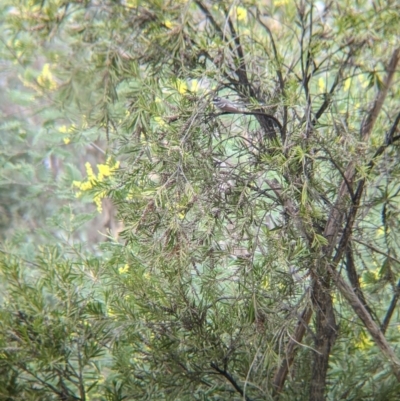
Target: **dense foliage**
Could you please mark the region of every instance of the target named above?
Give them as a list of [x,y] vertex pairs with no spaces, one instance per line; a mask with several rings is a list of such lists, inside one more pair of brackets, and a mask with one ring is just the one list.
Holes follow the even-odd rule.
[[[400,294],[399,215],[399,87],[398,2],[392,1],[171,1],[22,1],[1,4],[2,114],[0,212],[1,244],[0,399],[9,400],[270,400],[396,400],[400,391],[400,356],[396,345],[400,339],[398,300]],[[241,113],[219,110],[211,100],[218,96],[236,103]]]

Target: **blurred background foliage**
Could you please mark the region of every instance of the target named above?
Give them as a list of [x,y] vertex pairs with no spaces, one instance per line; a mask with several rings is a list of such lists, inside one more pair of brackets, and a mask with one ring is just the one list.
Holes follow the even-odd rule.
[[[324,229],[349,162],[354,162],[358,182],[366,178],[366,187],[346,255],[340,260],[338,270],[359,291],[378,325],[388,319],[385,336],[395,349],[400,337],[397,301],[399,294],[399,172],[396,115],[399,109],[399,76],[397,72],[369,140],[359,133],[383,84],[388,63],[398,43],[400,6],[392,1],[211,1],[3,0],[0,5],[0,116],[0,235],[1,241],[0,400],[273,400],[308,400],[314,378],[312,367],[317,325],[312,317],[279,396],[274,391],[276,373],[287,355],[287,347],[304,310],[313,305],[312,281],[325,244]],[[337,337],[329,353],[329,367],[322,392],[331,400],[396,400],[400,390],[394,374],[365,327],[334,285],[329,290],[337,322]],[[245,103],[248,109],[275,116],[282,124],[282,130],[259,115],[219,115],[210,100],[217,95]],[[347,271],[355,269],[357,286]]]

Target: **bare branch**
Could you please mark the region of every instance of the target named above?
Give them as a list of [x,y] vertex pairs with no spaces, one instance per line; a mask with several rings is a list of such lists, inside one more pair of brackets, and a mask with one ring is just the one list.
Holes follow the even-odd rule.
[[239,394],[247,401],[252,401],[250,400],[252,399],[245,395],[242,389],[237,383],[233,377],[224,369],[220,369],[216,363],[212,362],[211,361],[210,366],[220,374],[226,378],[232,385]]
[[[339,189],[335,205],[332,209],[325,228],[324,235],[328,239],[329,243],[325,250],[327,256],[331,255],[336,243],[337,236],[345,215],[345,209],[343,209],[346,203],[346,196],[348,193],[348,186],[351,186],[354,180],[355,172],[355,161],[350,161],[344,174],[345,179],[343,181]],[[400,57],[400,47],[394,51],[388,67],[383,89],[378,93],[374,104],[368,115],[366,120],[361,129],[361,132],[363,140],[368,140],[388,92],[389,87],[393,79],[394,73]],[[360,183],[358,190],[358,196],[360,196],[363,188]],[[357,208],[353,207],[353,211],[349,213],[357,213]],[[352,230],[352,225],[348,225],[349,229]]]
[[352,286],[355,293],[370,314],[375,320],[379,325],[379,319],[373,311],[368,305],[361,288],[355,264],[353,251],[351,242],[349,242],[346,251],[346,264],[347,276],[349,281]]
[[368,312],[360,300],[349,285],[344,280],[331,266],[328,266],[329,272],[341,294],[346,298],[350,305],[364,324],[370,334],[374,340],[376,344],[381,350],[383,354],[387,357],[391,365],[397,380],[400,381],[400,361],[387,341],[377,324],[373,320]]
[[315,125],[319,119],[330,105],[332,96],[334,92],[340,81],[340,79],[342,75],[343,70],[347,65],[349,61],[352,56],[352,52],[349,52],[344,63],[342,63],[335,77],[335,79],[329,91],[330,92],[326,94],[325,99],[323,103],[317,112],[313,121],[313,125]]
[[381,326],[381,330],[383,334],[385,333],[389,324],[394,311],[397,305],[397,303],[400,297],[400,279],[397,284],[395,292],[392,298],[392,300],[390,304],[384,319]]
[[297,325],[293,338],[289,342],[287,346],[286,353],[286,357],[279,368],[275,374],[273,381],[274,391],[277,395],[281,392],[288,373],[291,365],[292,365],[298,345],[301,342],[306,331],[306,328],[311,318],[313,312],[311,307],[305,308]]
[[[276,66],[277,64],[276,71],[278,77],[280,88],[281,93],[283,98],[286,98],[285,83],[280,66],[280,61],[276,45],[272,33],[270,29],[261,19],[259,10],[257,8],[257,19],[262,26],[263,26],[267,33],[270,39],[274,55]],[[284,143],[286,139],[286,135],[288,116],[288,106],[285,104],[283,107],[283,130],[281,130],[281,135],[282,143]]]
[[374,103],[374,104],[361,128],[361,136],[363,140],[367,140],[371,134],[373,128],[380,112],[387,95],[393,79],[400,57],[400,47],[393,52],[391,59],[387,68],[386,67],[387,74],[383,83],[383,88],[379,91]]

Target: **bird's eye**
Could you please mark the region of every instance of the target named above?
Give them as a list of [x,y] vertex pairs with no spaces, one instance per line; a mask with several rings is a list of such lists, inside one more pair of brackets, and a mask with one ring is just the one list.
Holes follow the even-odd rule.
[[218,102],[222,99],[219,97],[214,97],[213,100],[213,102]]

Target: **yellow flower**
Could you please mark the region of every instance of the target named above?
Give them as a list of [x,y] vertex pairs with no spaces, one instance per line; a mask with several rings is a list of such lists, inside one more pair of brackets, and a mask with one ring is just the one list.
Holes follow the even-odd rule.
[[[105,177],[111,176],[114,171],[119,168],[120,163],[118,161],[113,165],[111,165],[111,157],[109,157],[104,164],[97,164],[98,171],[97,178],[94,173],[90,163],[88,161],[85,165],[86,170],[87,174],[87,181],[73,181],[72,185],[80,189],[80,191],[76,195],[76,197],[81,197],[82,193],[91,189],[96,186],[96,183],[104,180]],[[102,211],[102,201],[106,196],[106,191],[102,190],[94,194],[93,201],[97,207],[98,212],[101,213]]]
[[111,174],[111,170],[109,165],[107,164],[100,164],[97,166],[100,174],[102,174],[102,176],[109,176]]
[[87,182],[82,182],[80,187],[82,191],[87,191],[93,187],[92,183],[89,181],[85,181]]
[[376,236],[377,238],[381,237],[385,235],[385,228],[382,226],[380,227],[376,230]]
[[66,133],[68,132],[68,128],[64,125],[60,127],[59,126],[58,131],[61,133]]
[[88,162],[86,162],[85,165],[87,175],[89,179],[93,179],[94,180],[95,178],[95,174],[94,176],[93,170],[90,163]]
[[361,350],[366,350],[372,347],[374,343],[373,342],[370,337],[365,334],[366,333],[361,333],[357,342],[356,343],[356,347]]
[[[63,134],[72,133],[74,132],[76,128],[74,124],[73,124],[68,127],[65,125],[60,126],[58,129],[59,132]],[[64,137],[63,140],[64,144],[68,145],[71,141],[71,138],[69,137]]]
[[107,310],[109,318],[110,317],[114,317],[115,315],[115,313],[114,308],[113,310],[110,306]]
[[129,268],[128,264],[125,264],[124,267],[120,267],[118,270],[119,274],[124,274],[124,273],[128,272]]
[[154,117],[154,119],[159,126],[162,127],[167,125],[166,123],[161,117],[157,116],[158,117]]
[[318,83],[318,85],[320,92],[325,92],[326,90],[325,79],[323,78],[319,78]]
[[346,93],[349,89],[351,84],[351,78],[349,78],[345,80],[344,87],[344,91],[346,91]]
[[43,87],[50,90],[53,90],[57,88],[57,83],[56,83],[50,70],[50,66],[47,62],[43,67],[42,71],[38,78],[37,77],[37,82]]
[[105,197],[106,193],[105,191],[102,191],[100,192],[94,196],[93,200],[97,207],[98,212],[101,213],[102,211],[102,199]]
[[236,8],[236,12],[237,18],[239,21],[246,20],[247,18],[247,11],[244,7],[240,7],[240,6]]
[[177,89],[180,94],[185,94],[183,93],[187,92],[187,84],[183,81],[179,79],[178,78],[176,85]]

